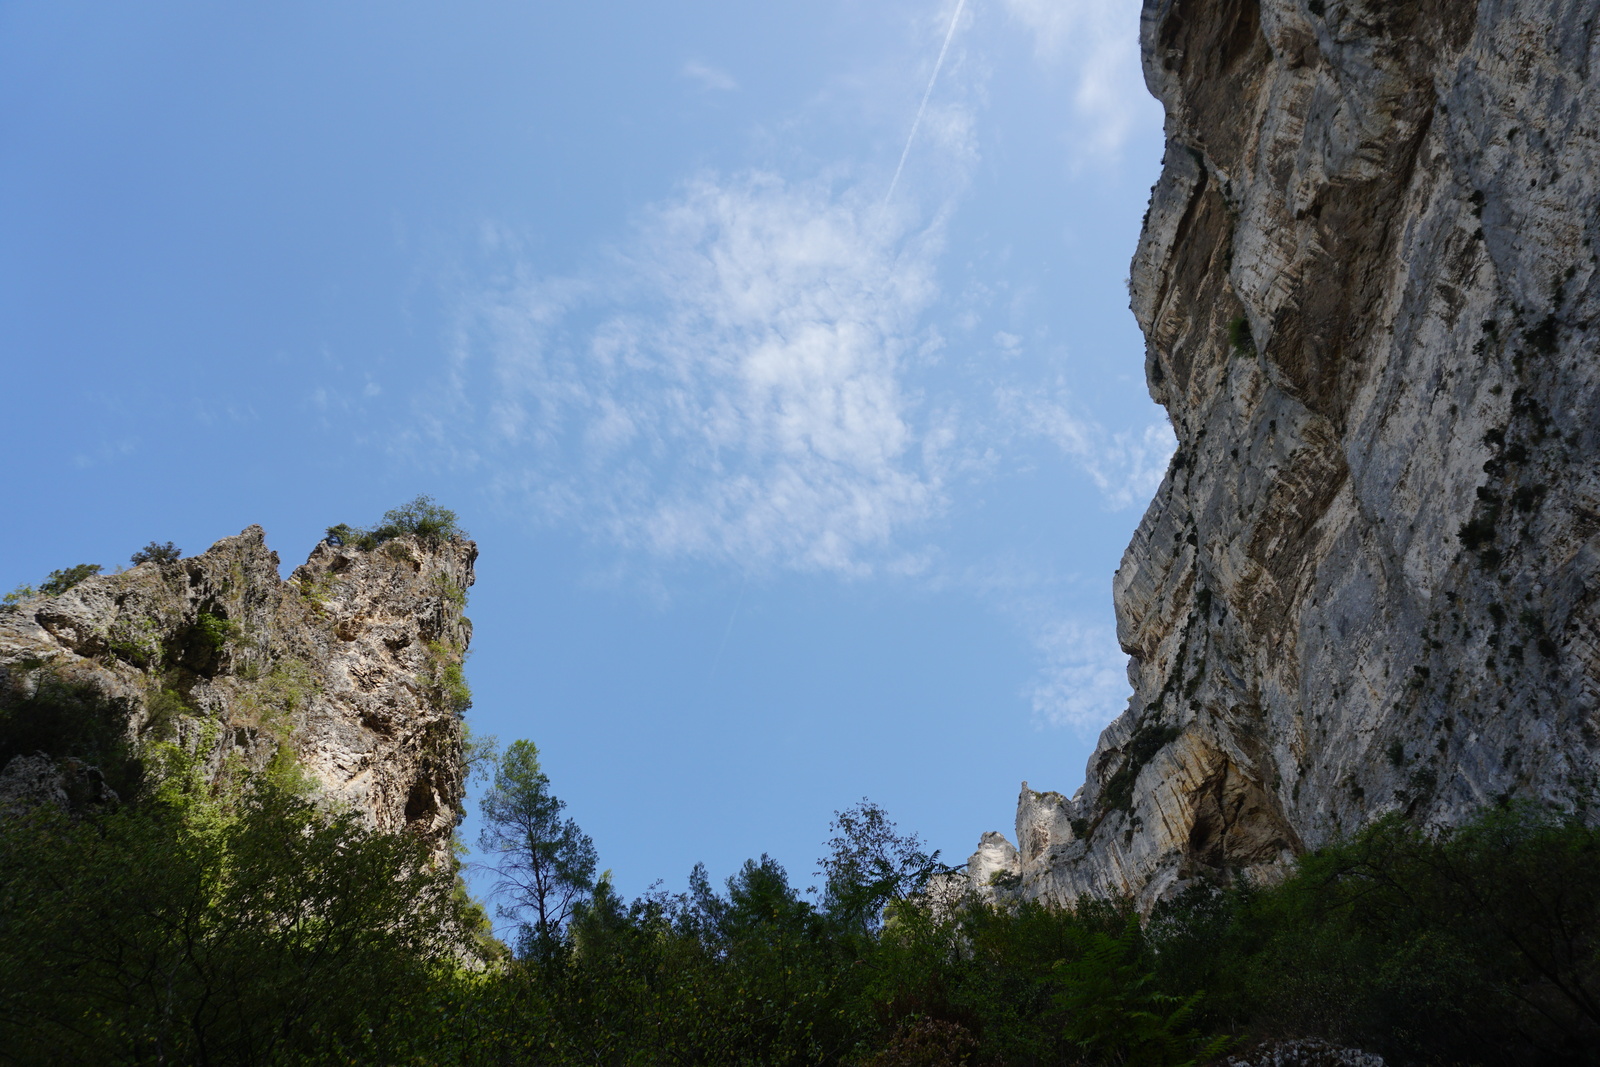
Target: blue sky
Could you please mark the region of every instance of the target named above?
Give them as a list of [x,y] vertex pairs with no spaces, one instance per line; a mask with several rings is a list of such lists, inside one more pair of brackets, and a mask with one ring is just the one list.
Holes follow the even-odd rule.
[[257,521],[291,570],[332,522],[365,523],[422,491],[457,510],[483,551],[471,603],[476,730],[538,742],[555,785],[625,892],[680,883],[697,860],[718,876],[767,851],[807,885],[832,812],[866,795],[956,859],[988,828],[1009,831],[1018,782],[1072,791],[1098,731],[1126,702],[1124,663],[1114,641],[1109,579],[1173,447],[1164,414],[1149,401],[1124,279],[1160,153],[1160,111],[1138,77],[1136,0],[1002,0],[614,3],[9,3],[0,12],[0,324],[8,387],[3,432],[12,520],[0,532],[0,586],[81,561],[117,564],[151,538],[194,552]]

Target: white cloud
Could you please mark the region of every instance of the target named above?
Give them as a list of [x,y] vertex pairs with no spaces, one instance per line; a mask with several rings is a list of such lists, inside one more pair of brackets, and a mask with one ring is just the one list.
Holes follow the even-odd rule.
[[[949,0],[930,33],[924,102],[899,194],[885,206],[889,175],[827,170],[799,180],[768,169],[700,176],[642,215],[604,262],[579,276],[535,276],[515,235],[491,224],[481,234],[484,253],[512,264],[501,281],[467,298],[449,381],[417,420],[442,458],[489,470],[503,497],[521,499],[544,522],[575,527],[599,541],[659,560],[695,560],[842,573],[930,574],[941,555],[926,543],[950,498],[1005,465],[1001,449],[1026,437],[1050,441],[1089,475],[1113,509],[1149,499],[1172,447],[1166,426],[1114,431],[1077,417],[1061,385],[996,392],[940,361],[1005,361],[1013,378],[1038,365],[1023,334],[959,324],[960,303],[940,299],[936,279],[946,222],[977,162],[975,71],[965,55],[958,0]],[[1092,5],[1094,17],[1027,0],[1006,0],[1048,56],[1087,25],[1091,44],[1118,37],[1097,20],[1118,5]],[[692,61],[680,73],[712,90],[737,88],[726,72]],[[947,350],[947,337],[991,337],[989,352]],[[1135,57],[1134,20],[1113,43]],[[933,43],[953,42],[936,81]],[[933,199],[932,222],[912,222]]]
[[1040,677],[1026,692],[1037,718],[1044,724],[1069,727],[1084,734],[1094,734],[1124,710],[1131,690],[1127,677],[1127,657],[1117,643],[1114,630],[1108,626],[1087,625],[1071,620],[1044,626],[1035,635],[1034,644],[1045,662]]
[[1159,486],[1177,442],[1166,421],[1153,422],[1142,429],[1109,431],[1093,420],[1075,413],[1066,387],[1058,382],[1053,389],[1028,393],[1012,388],[997,391],[997,407],[1017,431],[1049,439],[1093,481],[1110,507],[1117,510],[1136,504],[1146,504]]
[[919,426],[917,397],[905,384],[906,361],[926,339],[920,319],[936,293],[931,271],[939,248],[938,227],[910,232],[862,192],[826,177],[794,183],[764,171],[731,178],[702,177],[650,214],[604,284],[564,280],[521,282],[478,303],[458,358],[464,370],[479,348],[489,351],[493,386],[486,421],[496,445],[519,450],[529,463],[524,479],[550,518],[573,519],[625,545],[662,558],[701,558],[853,573],[896,562],[895,534],[941,509],[944,489]]
[[1088,135],[1077,142],[1078,159],[1116,158],[1142,111],[1153,112],[1157,107],[1144,85],[1139,54],[1139,28],[1140,0],[1004,0],[1007,10],[1034,35],[1038,59],[1052,66],[1065,66],[1074,80],[1073,103],[1079,120],[1087,124]]
[[732,76],[721,70],[692,60],[685,63],[681,70],[682,75],[696,82],[705,90],[724,92],[738,90],[738,84]]

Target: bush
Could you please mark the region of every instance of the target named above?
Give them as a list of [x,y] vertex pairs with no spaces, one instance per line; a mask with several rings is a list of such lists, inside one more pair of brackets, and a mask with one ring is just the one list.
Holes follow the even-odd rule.
[[219,651],[230,642],[238,638],[241,632],[239,625],[231,620],[207,612],[203,612],[198,615],[194,629],[205,646],[213,651]]
[[466,537],[466,532],[460,527],[455,511],[439,506],[429,495],[419,495],[408,503],[386,512],[378,526],[369,529],[341,523],[327,528],[325,539],[337,545],[354,547],[369,551],[396,537],[411,536],[436,545],[457,536]]
[[14,757],[42,753],[56,760],[76,759],[99,769],[110,787],[122,796],[131,796],[138,788],[142,774],[141,763],[126,737],[129,707],[122,701],[107,695],[92,681],[62,676],[48,666],[36,666],[29,677],[23,679],[21,671],[13,676],[11,688],[0,692],[0,769]]
[[1178,993],[1209,989],[1202,1013],[1213,1028],[1244,1025],[1262,1037],[1314,1037],[1379,1052],[1392,1063],[1594,1063],[1600,1039],[1600,831],[1576,818],[1528,806],[1510,805],[1485,812],[1463,827],[1432,837],[1396,817],[1385,818],[1351,840],[1302,857],[1289,879],[1269,889],[1197,890],[1158,910],[1149,930],[1158,944],[1156,971],[1165,989]]
[[1231,350],[1236,354],[1245,355],[1255,355],[1256,349],[1248,318],[1242,314],[1230,320],[1227,326],[1227,334]]
[[72,819],[47,810],[0,824],[0,1062],[324,1063],[823,1065],[858,1067],[1156,1067],[1212,1059],[1235,1033],[1250,1041],[1311,1037],[1381,1053],[1391,1065],[1587,1064],[1600,1045],[1600,830],[1539,808],[1505,805],[1438,837],[1388,818],[1352,839],[1303,857],[1279,885],[1193,886],[1142,923],[1132,900],[933,907],[913,893],[892,901],[879,924],[862,920],[903,873],[932,860],[868,801],[836,820],[824,901],[807,900],[769,856],[748,862],[719,888],[699,866],[682,894],[653,890],[626,904],[603,875],[541,949],[479,971],[455,966],[482,943],[481,915],[411,838],[376,834],[267,782],[225,804],[205,800],[210,776],[199,760],[166,746],[176,764],[146,804]]
[[368,831],[354,814],[327,814],[289,793],[260,785],[232,812],[207,799],[170,797],[76,821],[47,808],[0,822],[0,1003],[5,1017],[5,1062],[105,1064],[403,1062],[392,1051],[421,1021],[428,1026],[440,977],[471,951],[451,871],[430,868],[425,847],[411,836]]
[[162,544],[152,541],[147,546],[134,552],[130,558],[130,562],[135,566],[148,562],[164,563],[175,562],[181,558],[181,550],[171,541]]
[[458,524],[456,513],[440,506],[428,495],[419,495],[407,504],[386,512],[380,525],[373,533],[381,540],[400,535],[409,535],[431,541],[443,541],[455,536],[465,536]]
[[90,577],[100,574],[103,568],[97,564],[80,564],[69,568],[52,571],[39,587],[39,592],[44,595],[53,596],[61,595]]

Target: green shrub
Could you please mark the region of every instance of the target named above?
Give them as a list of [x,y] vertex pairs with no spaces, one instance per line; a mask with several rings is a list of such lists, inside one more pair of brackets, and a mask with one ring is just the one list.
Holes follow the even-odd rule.
[[206,645],[214,651],[220,650],[231,641],[237,640],[241,632],[238,624],[225,618],[203,611],[198,617],[195,626],[195,631]]
[[355,814],[328,814],[290,793],[263,785],[246,794],[235,811],[219,811],[202,796],[178,794],[76,821],[46,808],[0,823],[0,995],[7,1037],[0,1058],[10,1063],[189,1064],[416,1063],[395,1050],[424,1019],[437,1034],[434,1011],[441,982],[472,951],[472,937],[451,870],[431,867],[424,845],[409,835],[368,831]]
[[447,540],[454,536],[465,536],[459,525],[456,513],[436,504],[431,496],[419,495],[408,503],[386,512],[381,523],[373,533],[381,540],[395,536],[408,535],[435,542]]
[[1236,354],[1249,355],[1255,355],[1256,349],[1248,318],[1242,314],[1230,320],[1227,327],[1227,334],[1231,350]]
[[750,861],[719,886],[698,865],[681,894],[653,889],[627,904],[603,875],[556,943],[480,970],[456,964],[493,951],[479,910],[444,866],[430,868],[418,841],[364,830],[353,816],[325,814],[270,777],[219,802],[204,740],[194,752],[157,744],[163,776],[145,804],[71,820],[49,811],[0,823],[0,1007],[7,1025],[6,1062],[401,1063],[925,1067],[1168,1067],[1216,1057],[1229,1039],[1317,1038],[1380,1053],[1391,1065],[1595,1063],[1600,1037],[1600,832],[1578,818],[1508,803],[1451,832],[1431,836],[1395,817],[1300,859],[1280,884],[1209,885],[1197,879],[1142,923],[1133,900],[934,906],[905,892],[879,924],[862,923],[863,910],[932,859],[867,801],[836,821],[827,859],[828,896],[808,899],[769,856]]
[[324,539],[336,545],[343,546],[357,546],[360,539],[366,535],[366,531],[348,524],[340,523],[326,529]]
[[97,564],[80,564],[69,568],[52,571],[39,587],[39,592],[45,595],[56,596],[63,594],[88,578],[100,574],[103,568]]
[[369,529],[342,523],[326,528],[325,539],[337,545],[354,547],[370,551],[387,541],[400,536],[411,536],[436,545],[455,537],[468,536],[459,525],[456,513],[437,504],[431,496],[420,495],[409,502],[386,512],[378,525]]
[[0,691],[0,769],[15,756],[43,753],[57,760],[76,759],[98,768],[112,789],[126,797],[136,792],[142,777],[142,764],[126,737],[129,708],[124,701],[107,695],[93,681],[65,676],[47,665],[37,665],[27,671],[14,671],[9,688]]
[[181,551],[171,540],[163,544],[152,541],[143,548],[134,552],[130,558],[130,562],[135,566],[148,562],[164,563],[175,562],[181,558]]
[[1116,933],[1079,926],[1068,927],[1074,951],[1054,967],[1052,975],[1058,986],[1053,999],[1063,1015],[1065,1036],[1094,1062],[1126,1064],[1136,1067],[1173,1067],[1212,1060],[1232,1042],[1227,1036],[1205,1037],[1189,1023],[1202,994],[1175,995],[1161,990],[1143,949],[1145,941],[1137,915],[1129,915],[1122,930]]
[[172,688],[159,688],[145,699],[146,719],[142,734],[147,738],[158,741],[169,741],[176,735],[179,720],[195,714],[195,710],[180,691]]
[[421,680],[425,688],[429,689],[436,700],[459,716],[472,706],[472,695],[465,678],[460,654],[450,646],[441,642],[428,642],[426,667]]

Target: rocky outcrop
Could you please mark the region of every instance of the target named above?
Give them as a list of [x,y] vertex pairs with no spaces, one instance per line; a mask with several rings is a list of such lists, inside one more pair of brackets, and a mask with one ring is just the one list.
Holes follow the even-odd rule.
[[1146,0],[1141,27],[1146,80],[1166,109],[1167,152],[1133,263],[1130,287],[1153,397],[1167,408],[1180,446],[1114,580],[1119,633],[1136,695],[1102,737],[1074,797],[1023,789],[1017,812],[1019,892],[1035,899],[1132,892],[1149,902],[1192,879],[1265,875],[1284,859],[1396,810],[1428,826],[1447,826],[1500,797],[1529,797],[1573,807],[1594,788],[1600,731],[1600,137],[1600,2],[1577,0]]
[[[462,613],[477,551],[472,541],[394,537],[369,551],[322,541],[286,582],[260,528],[253,526],[198,556],[88,579],[57,597],[36,597],[0,610],[0,717],[12,752],[0,780],[6,794],[67,803],[70,784],[86,777],[85,764],[110,761],[110,746],[135,762],[163,742],[198,755],[207,775],[220,786],[249,774],[278,773],[311,789],[326,802],[360,812],[377,829],[415,831],[443,856],[463,806],[462,714],[469,698],[460,671],[472,630]],[[96,744],[97,732],[118,744]]]

